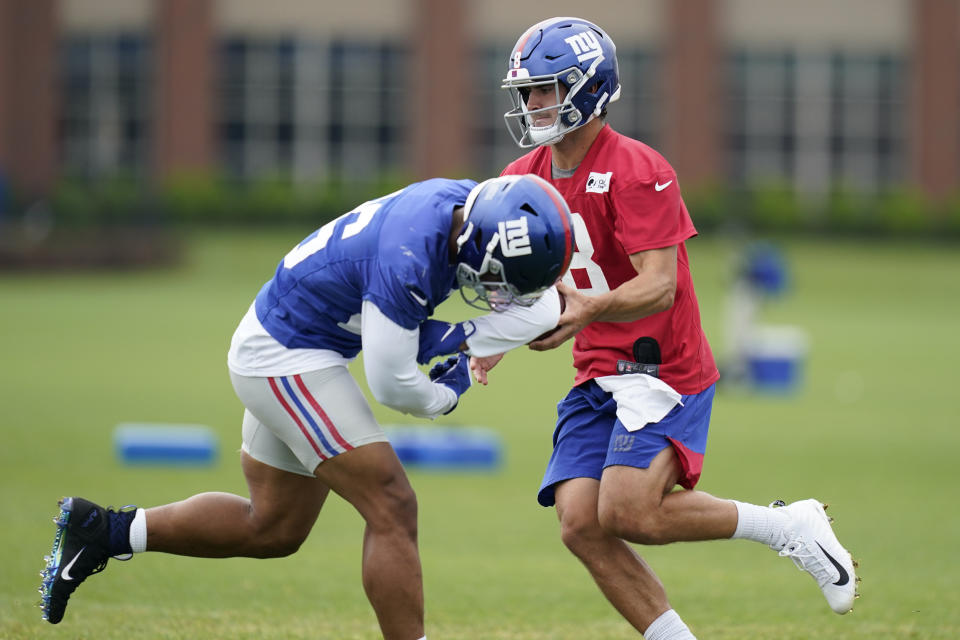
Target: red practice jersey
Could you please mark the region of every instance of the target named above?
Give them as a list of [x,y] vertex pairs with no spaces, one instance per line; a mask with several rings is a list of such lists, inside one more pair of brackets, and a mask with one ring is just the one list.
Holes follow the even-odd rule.
[[661,350],[660,378],[684,395],[699,393],[717,380],[719,375],[711,349],[701,327],[699,308],[691,278],[685,240],[698,234],[681,197],[675,172],[666,160],[652,148],[605,126],[571,178],[552,179],[550,147],[539,147],[508,165],[502,174],[533,173],[551,182],[565,198],[572,213],[576,239],[576,251],[564,282],[587,295],[598,295],[614,289],[637,275],[628,256],[638,252],[678,245],[677,286],[674,303],[671,308],[633,322],[593,322],[576,335],[572,351],[576,372],[575,385],[596,377],[616,374],[617,359],[633,360],[632,349],[636,338],[648,336],[657,340]]

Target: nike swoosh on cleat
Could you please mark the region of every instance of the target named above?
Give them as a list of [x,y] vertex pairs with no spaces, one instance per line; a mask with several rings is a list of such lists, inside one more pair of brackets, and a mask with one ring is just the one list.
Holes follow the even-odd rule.
[[70,576],[69,572],[72,567],[84,551],[86,547],[84,546],[71,560],[64,568],[61,574],[61,578],[66,581],[72,581],[75,579]]
[[839,580],[833,583],[836,586],[842,586],[848,583],[849,579],[849,575],[840,563],[835,559],[817,542],[818,546],[824,554],[839,572]]

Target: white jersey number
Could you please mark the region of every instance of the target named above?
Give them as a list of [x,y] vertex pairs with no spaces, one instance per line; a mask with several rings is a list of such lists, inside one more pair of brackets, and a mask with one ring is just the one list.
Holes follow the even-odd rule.
[[[598,295],[611,290],[600,266],[592,260],[594,249],[585,223],[580,213],[571,213],[576,241],[576,250],[572,258],[569,270],[562,279],[563,283],[573,288],[578,288],[580,292],[586,295]],[[589,287],[576,287],[573,271],[578,269],[586,272]]]
[[322,226],[313,238],[297,246],[284,257],[284,267],[288,269],[293,268],[305,259],[324,248],[331,238],[337,223],[348,216],[356,214],[356,219],[344,226],[341,235],[342,239],[352,237],[364,229],[370,222],[375,214],[385,202],[400,192],[398,191],[372,201],[366,202],[353,211],[344,214]]

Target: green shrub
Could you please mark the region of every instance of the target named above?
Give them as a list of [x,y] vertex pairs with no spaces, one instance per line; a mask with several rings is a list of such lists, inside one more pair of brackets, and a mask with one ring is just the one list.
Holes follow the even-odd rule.
[[823,206],[819,227],[823,230],[845,233],[870,231],[876,227],[875,220],[869,215],[872,208],[872,199],[859,191],[841,184],[836,184],[826,196]]
[[877,226],[885,232],[895,235],[919,235],[924,232],[931,233],[935,228],[933,216],[931,214],[933,207],[919,190],[908,188],[896,188],[885,191],[879,195],[875,212]]
[[946,235],[953,238],[960,237],[960,190],[946,199],[943,205],[941,217],[943,230]]
[[781,182],[770,182],[758,186],[752,190],[748,211],[750,221],[757,230],[774,231],[794,230],[800,228],[804,225],[804,211],[799,197],[791,185]]
[[683,198],[689,212],[697,228],[702,231],[719,228],[730,222],[731,207],[730,203],[731,197],[729,192],[719,182],[694,186],[683,191]]
[[55,188],[50,199],[51,207],[56,224],[72,227],[128,225],[154,221],[155,211],[140,184],[133,178],[120,176],[92,183],[72,178],[66,179]]
[[[177,174],[153,189],[139,181],[123,176],[95,182],[67,178],[52,192],[50,203],[55,223],[72,227],[118,226],[162,222],[184,225],[262,225],[291,224],[318,227],[363,202],[392,192],[410,183],[411,177],[400,172],[378,175],[366,180],[348,180],[336,175],[312,182],[295,182],[282,173],[243,183],[214,173]],[[918,190],[898,187],[876,194],[867,194],[846,185],[838,185],[822,196],[800,195],[786,182],[770,182],[739,191],[717,183],[693,186],[684,190],[684,199],[698,230],[713,230],[785,233],[802,232],[960,238],[960,193],[937,204],[927,200]],[[12,221],[19,216],[13,211],[7,218]]]

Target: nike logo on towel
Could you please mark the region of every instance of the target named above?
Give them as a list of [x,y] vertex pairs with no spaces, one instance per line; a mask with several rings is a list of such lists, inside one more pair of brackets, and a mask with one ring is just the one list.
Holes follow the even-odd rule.
[[61,574],[61,578],[66,581],[71,581],[75,579],[69,575],[70,570],[81,555],[84,551],[86,547],[83,547],[70,561],[64,568]]
[[817,544],[820,549],[837,570],[839,574],[839,579],[833,583],[836,586],[844,586],[849,580],[849,575],[839,562],[830,555],[818,542]]

